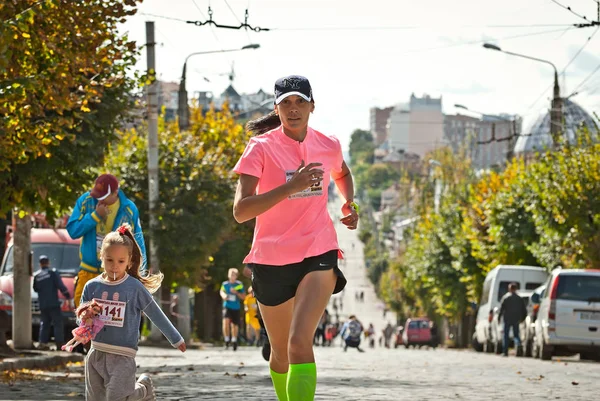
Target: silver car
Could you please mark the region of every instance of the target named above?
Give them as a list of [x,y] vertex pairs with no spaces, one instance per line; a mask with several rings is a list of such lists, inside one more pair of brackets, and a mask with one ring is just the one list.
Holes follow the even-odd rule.
[[533,341],[533,353],[535,357],[539,357],[544,360],[549,360],[554,356],[560,356],[573,355],[579,353],[581,359],[600,360],[600,270],[555,269],[546,283],[546,291],[541,296],[534,294],[531,301],[540,304],[538,315],[535,325],[535,337]]

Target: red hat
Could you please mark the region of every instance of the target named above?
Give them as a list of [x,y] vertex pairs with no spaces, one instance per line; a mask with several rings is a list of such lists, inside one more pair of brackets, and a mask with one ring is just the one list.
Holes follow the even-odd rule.
[[113,193],[117,191],[119,187],[118,181],[116,177],[110,174],[104,174],[99,176],[96,180],[93,188],[90,193],[90,195],[98,200],[104,200]]

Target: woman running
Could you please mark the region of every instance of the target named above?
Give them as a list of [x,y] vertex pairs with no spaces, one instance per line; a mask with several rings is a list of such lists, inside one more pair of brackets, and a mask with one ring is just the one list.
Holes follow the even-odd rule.
[[340,142],[337,138],[316,131],[308,126],[309,117],[315,108],[311,85],[304,76],[289,76],[275,81],[275,110],[264,117],[249,122],[245,128],[255,134],[234,169],[240,176],[234,202],[233,216],[240,223],[256,218],[256,223],[252,248],[245,260],[252,268],[252,284],[271,344],[270,368],[275,391],[280,401],[313,401],[316,388],[316,368],[312,345],[314,333],[331,295],[340,292],[347,282],[337,264],[340,252],[335,229],[327,209],[329,177],[333,179],[345,201],[341,208],[343,217],[339,220],[349,229],[356,229],[358,222],[358,207],[354,201],[354,187],[351,173],[343,158]]

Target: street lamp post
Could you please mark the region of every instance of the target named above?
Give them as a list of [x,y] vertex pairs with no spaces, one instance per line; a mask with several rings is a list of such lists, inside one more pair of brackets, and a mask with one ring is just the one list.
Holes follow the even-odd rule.
[[188,96],[186,85],[186,76],[187,62],[192,56],[219,53],[235,52],[250,49],[257,49],[261,46],[258,44],[250,44],[238,49],[219,50],[196,52],[192,53],[187,56],[184,63],[182,73],[178,94],[178,107],[179,127],[181,131],[189,127],[189,119]]
[[551,104],[550,118],[551,120],[550,124],[551,126],[550,132],[552,137],[554,148],[558,147],[561,133],[563,114],[562,116],[563,100],[560,96],[560,90],[558,80],[558,74],[556,66],[549,61],[503,50],[494,44],[486,43],[483,46],[484,48],[501,52],[511,55],[536,61],[551,65],[554,70],[554,79],[553,98]]

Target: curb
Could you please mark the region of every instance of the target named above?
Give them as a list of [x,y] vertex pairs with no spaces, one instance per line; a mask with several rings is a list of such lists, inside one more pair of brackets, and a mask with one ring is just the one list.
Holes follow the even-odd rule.
[[0,371],[24,369],[42,369],[54,367],[66,364],[69,362],[82,362],[85,356],[77,353],[55,353],[50,354],[40,354],[39,356],[15,358],[7,358],[0,362]]

